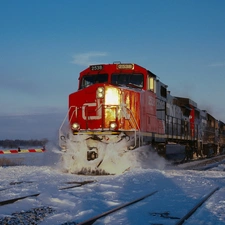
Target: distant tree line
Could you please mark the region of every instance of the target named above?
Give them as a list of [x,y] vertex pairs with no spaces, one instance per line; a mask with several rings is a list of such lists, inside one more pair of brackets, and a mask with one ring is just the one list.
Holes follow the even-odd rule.
[[48,141],[48,139],[44,139],[46,138],[39,140],[29,139],[31,140],[22,140],[18,139],[14,140],[4,139],[6,140],[0,140],[0,146],[4,148],[10,148],[27,147],[33,147],[31,146],[35,147],[39,146],[41,147],[46,145]]

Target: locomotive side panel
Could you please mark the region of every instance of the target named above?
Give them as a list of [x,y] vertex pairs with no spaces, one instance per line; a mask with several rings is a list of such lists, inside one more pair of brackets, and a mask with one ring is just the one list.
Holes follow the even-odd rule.
[[182,116],[183,118],[182,112],[180,107],[173,103],[175,98],[168,93],[168,97],[166,107],[166,129],[167,137],[168,141],[172,141],[181,139],[185,138],[184,134],[186,129],[183,120]]
[[141,93],[141,131],[144,132],[157,132],[157,127],[156,108],[156,97],[154,93],[152,92],[145,92]]
[[219,152],[222,153],[220,154],[225,153],[225,123],[224,123],[221,121],[219,121]]

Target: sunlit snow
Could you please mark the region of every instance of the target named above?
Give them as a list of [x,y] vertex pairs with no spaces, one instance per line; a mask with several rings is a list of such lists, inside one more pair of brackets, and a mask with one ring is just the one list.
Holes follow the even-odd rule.
[[[175,224],[195,205],[207,194],[217,187],[221,188],[213,194],[206,203],[191,216],[184,224],[193,224],[220,225],[225,224],[225,183],[223,167],[222,170],[201,171],[185,170],[181,167],[172,165],[163,159],[153,154],[140,154],[141,156],[133,162],[132,153],[127,159],[131,166],[124,174],[98,176],[78,175],[67,172],[61,166],[61,155],[56,147],[48,146],[46,153],[38,153],[19,155],[28,159],[32,156],[32,165],[27,162],[27,165],[4,167],[0,167],[0,201],[25,196],[30,194],[41,193],[36,197],[32,197],[20,200],[12,204],[0,206],[0,221],[10,216],[13,217],[13,213],[27,212],[32,209],[36,209],[39,214],[39,209],[45,207],[46,214],[43,220],[38,223],[43,225],[50,224],[80,223],[89,219],[94,216],[146,195],[157,190],[155,194],[127,207],[113,213],[98,220],[93,224]],[[91,182],[79,187],[67,189],[62,188],[76,185],[76,182],[83,182],[85,181],[91,181]],[[144,165],[140,162],[144,160]],[[116,155],[114,160],[118,159]],[[68,167],[72,168],[72,164]]]

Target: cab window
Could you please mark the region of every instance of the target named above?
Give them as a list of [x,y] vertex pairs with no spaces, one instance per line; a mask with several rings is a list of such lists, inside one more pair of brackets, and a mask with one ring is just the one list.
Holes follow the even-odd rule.
[[138,88],[143,88],[143,74],[112,74],[111,81],[112,84],[115,85],[119,85],[131,87]]
[[108,74],[97,74],[93,75],[84,75],[81,80],[79,89],[82,89],[87,87],[96,83],[106,83],[108,80]]

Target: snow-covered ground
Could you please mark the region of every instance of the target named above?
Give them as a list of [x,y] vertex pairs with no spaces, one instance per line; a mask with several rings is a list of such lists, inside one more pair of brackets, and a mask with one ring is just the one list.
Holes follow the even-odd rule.
[[[152,192],[157,191],[155,194],[127,207],[113,213],[98,220],[93,224],[175,224],[195,205],[206,195],[217,187],[220,187],[201,207],[183,224],[202,224],[214,225],[225,224],[225,191],[224,166],[220,166],[222,169],[207,171],[200,171],[184,170],[179,167],[171,166],[167,161],[162,168],[162,159],[159,160],[161,166],[157,168],[157,159],[154,155],[154,164],[147,166],[146,161],[143,169],[141,164],[135,164],[135,166],[123,174],[98,176],[77,175],[64,172],[59,162],[60,154],[56,154],[56,149],[49,147],[45,153],[29,153],[20,156],[26,161],[26,165],[22,166],[0,167],[0,201],[40,193],[38,196],[19,200],[14,203],[0,206],[0,224],[7,224],[5,221],[19,221],[23,220],[25,224],[31,224],[31,217],[35,218],[34,213],[45,215],[43,220],[36,219],[37,223],[43,224],[74,224],[83,222],[94,216],[136,199],[140,198],[147,195]],[[68,189],[62,189],[65,187],[73,186],[85,181],[91,182],[79,187]],[[12,222],[8,224],[17,224]]]

